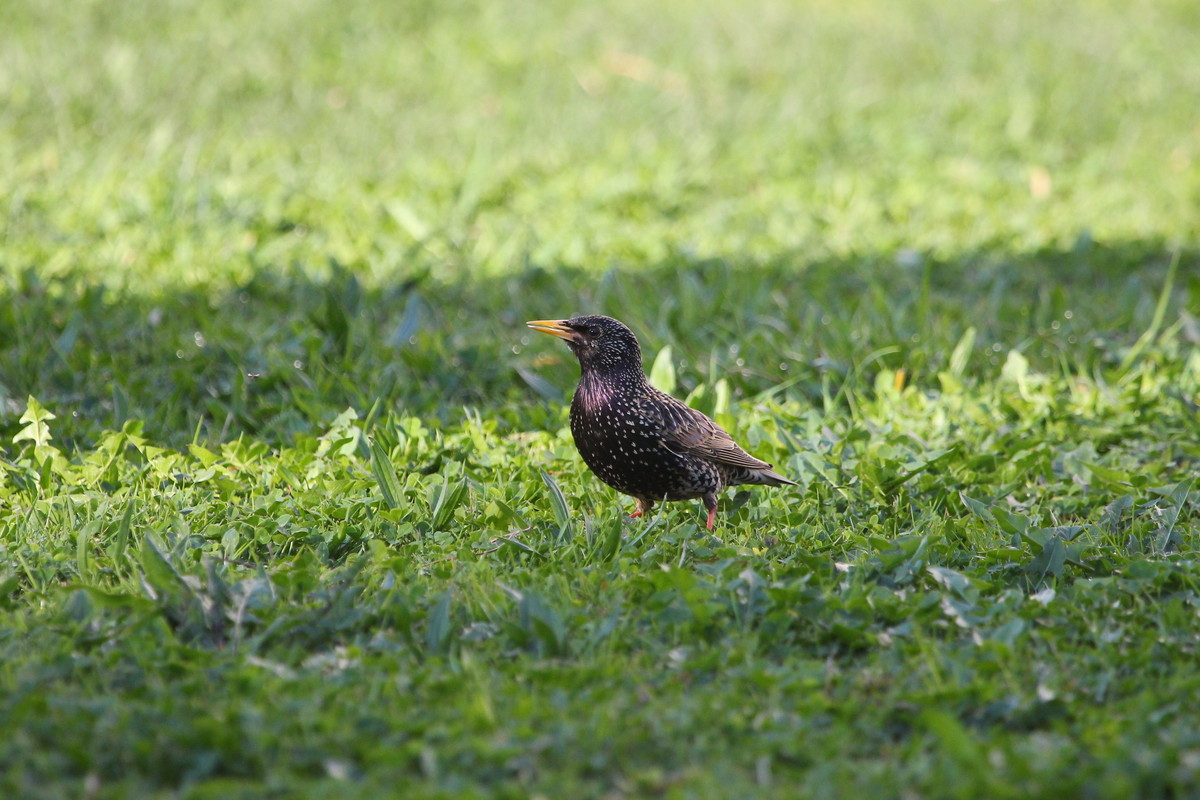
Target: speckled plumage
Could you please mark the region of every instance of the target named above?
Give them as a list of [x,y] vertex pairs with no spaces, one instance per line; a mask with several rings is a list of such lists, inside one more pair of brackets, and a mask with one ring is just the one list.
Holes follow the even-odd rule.
[[585,462],[600,479],[618,491],[638,499],[634,516],[640,516],[659,502],[701,498],[708,513],[707,528],[713,528],[718,494],[728,486],[744,484],[796,485],[773,471],[771,465],[748,454],[721,428],[707,416],[653,387],[644,376],[639,345],[632,331],[617,320],[603,316],[581,316],[566,320],[541,320],[528,323],[529,327],[564,339],[580,361],[582,375],[571,405],[570,424],[576,446]]

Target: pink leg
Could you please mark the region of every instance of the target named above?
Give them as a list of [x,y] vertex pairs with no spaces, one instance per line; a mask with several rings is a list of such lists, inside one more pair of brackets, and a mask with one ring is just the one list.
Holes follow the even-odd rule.
[[649,511],[653,507],[654,503],[650,501],[646,501],[639,498],[637,499],[636,510],[630,514],[630,518],[637,518],[642,516]]

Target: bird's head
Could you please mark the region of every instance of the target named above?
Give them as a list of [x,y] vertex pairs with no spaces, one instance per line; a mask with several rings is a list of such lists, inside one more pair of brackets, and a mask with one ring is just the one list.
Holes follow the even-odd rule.
[[584,373],[594,370],[609,372],[632,371],[642,374],[641,354],[638,342],[632,331],[619,321],[609,317],[596,315],[587,315],[564,320],[539,320],[527,322],[528,327],[563,339],[578,358]]

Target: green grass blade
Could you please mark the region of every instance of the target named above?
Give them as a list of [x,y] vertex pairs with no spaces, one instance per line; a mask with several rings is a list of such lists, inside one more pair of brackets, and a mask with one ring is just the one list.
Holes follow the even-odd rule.
[[542,479],[549,491],[552,510],[560,535],[569,530],[571,523],[571,516],[565,496],[555,479],[546,470],[541,470]]
[[371,437],[370,444],[370,466],[384,502],[389,509],[395,509],[400,507],[403,490],[397,474],[388,454],[375,439]]
[[1128,352],[1121,363],[1121,371],[1128,371],[1135,361],[1156,338],[1164,320],[1173,289],[1177,270],[1181,257],[1181,250],[1176,250],[1173,255],[1149,325]]

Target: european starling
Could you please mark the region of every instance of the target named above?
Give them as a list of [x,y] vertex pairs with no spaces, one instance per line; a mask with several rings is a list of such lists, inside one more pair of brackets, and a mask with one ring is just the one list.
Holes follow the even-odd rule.
[[575,443],[586,464],[607,485],[638,500],[633,518],[647,513],[656,502],[701,498],[707,511],[706,529],[713,529],[718,495],[727,486],[744,484],[797,485],[772,470],[772,465],[747,454],[716,422],[651,385],[643,372],[639,343],[631,330],[619,321],[605,316],[581,316],[565,320],[539,320],[526,323],[530,328],[564,339],[581,364],[581,377],[570,408],[570,425]]

